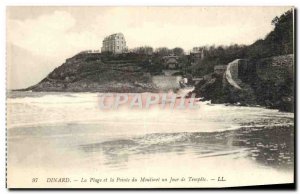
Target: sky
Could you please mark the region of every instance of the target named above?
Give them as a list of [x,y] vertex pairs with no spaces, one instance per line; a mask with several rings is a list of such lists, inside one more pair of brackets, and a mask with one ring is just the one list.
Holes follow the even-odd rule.
[[59,66],[68,58],[83,50],[100,50],[104,37],[113,33],[122,32],[130,49],[139,46],[151,46],[155,48],[165,46],[170,48],[181,47],[187,52],[196,46],[215,45],[244,44],[248,45],[259,39],[263,38],[275,27],[270,24],[273,18],[280,15],[292,7],[7,7],[7,54],[8,76],[8,89],[24,88],[37,83],[55,68]]

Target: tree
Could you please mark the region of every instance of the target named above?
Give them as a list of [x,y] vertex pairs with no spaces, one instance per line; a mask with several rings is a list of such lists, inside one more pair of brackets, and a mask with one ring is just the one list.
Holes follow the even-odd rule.
[[171,50],[166,47],[158,47],[160,48],[156,48],[155,53],[160,56],[164,56],[168,55],[172,53],[172,50]]
[[293,24],[294,20],[293,15],[293,10],[289,10],[283,14],[279,17],[277,16],[273,19],[271,23],[275,26],[274,30],[269,33],[265,38],[266,39],[256,41],[255,43],[251,45],[247,48],[248,52],[247,54],[249,58],[262,58],[274,56],[278,55],[282,55],[289,54],[293,53],[293,39],[294,31]]
[[184,50],[182,48],[178,47],[177,47],[173,49],[172,48],[173,54],[180,56],[184,55]]
[[153,51],[153,48],[149,46],[143,46],[141,47],[137,47],[133,49],[132,48],[132,52],[139,54],[150,55],[152,55]]

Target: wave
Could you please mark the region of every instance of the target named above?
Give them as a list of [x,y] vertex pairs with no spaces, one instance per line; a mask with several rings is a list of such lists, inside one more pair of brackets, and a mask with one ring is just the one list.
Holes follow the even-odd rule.
[[98,103],[98,93],[63,93],[44,95],[31,93],[30,96],[22,94],[22,97],[7,98],[7,117],[8,128],[32,127],[52,125],[63,125],[68,123],[101,125],[112,131],[121,131],[131,133],[140,133],[147,132],[156,133],[161,131],[170,132],[191,132],[200,131],[207,132],[231,130],[235,130],[248,125],[249,127],[258,126],[256,127],[271,125],[290,124],[294,122],[294,117],[293,113],[286,113],[260,107],[251,107],[229,106],[221,104],[210,105],[205,102],[199,102],[200,109],[194,110],[172,110],[155,108],[150,110],[143,110],[121,109],[113,111],[104,111],[99,108]]

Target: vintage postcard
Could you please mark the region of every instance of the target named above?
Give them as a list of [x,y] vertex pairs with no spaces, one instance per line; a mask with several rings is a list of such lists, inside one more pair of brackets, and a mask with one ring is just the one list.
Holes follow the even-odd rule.
[[264,7],[107,7],[95,6],[87,7],[16,6],[6,8],[7,39],[6,46],[7,76],[7,166],[7,188],[217,188],[283,184],[294,187],[295,170],[294,101],[295,80],[294,29],[295,21],[294,6]]

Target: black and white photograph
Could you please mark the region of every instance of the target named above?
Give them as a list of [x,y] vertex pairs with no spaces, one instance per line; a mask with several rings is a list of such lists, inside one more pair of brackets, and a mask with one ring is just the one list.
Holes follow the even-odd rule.
[[295,187],[295,89],[296,80],[295,63],[295,25],[296,11],[294,6],[6,6],[6,183],[8,189],[38,188],[43,189],[55,188],[146,189],[190,188],[234,188],[281,184]]

